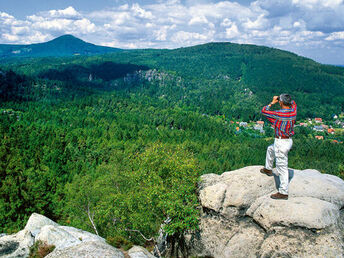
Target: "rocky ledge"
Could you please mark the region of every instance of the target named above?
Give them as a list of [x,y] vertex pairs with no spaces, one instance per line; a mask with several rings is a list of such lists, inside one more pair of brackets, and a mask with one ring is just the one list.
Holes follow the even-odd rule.
[[[0,257],[28,257],[32,246],[39,241],[47,247],[51,247],[55,248],[45,257],[50,258],[56,257],[60,258],[75,257],[86,257],[90,258],[94,257],[123,258],[125,257],[121,250],[117,249],[106,243],[105,239],[92,233],[71,227],[59,225],[45,216],[39,214],[33,213],[30,217],[24,229],[13,235],[0,235]],[[148,258],[155,257],[142,247],[135,246],[129,250],[126,257],[137,258]]]
[[289,200],[275,200],[270,198],[270,194],[276,192],[280,181],[276,175],[270,177],[259,172],[261,166],[251,166],[233,171],[223,173],[222,175],[208,174],[202,176],[199,191],[199,197],[202,208],[202,214],[200,222],[200,230],[193,234],[186,235],[186,244],[189,256],[232,257],[344,257],[344,181],[333,175],[323,174],[315,170],[297,170],[289,169]]

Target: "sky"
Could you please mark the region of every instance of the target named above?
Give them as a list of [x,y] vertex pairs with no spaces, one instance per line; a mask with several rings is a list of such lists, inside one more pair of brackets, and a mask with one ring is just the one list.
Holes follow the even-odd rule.
[[0,44],[27,44],[44,42],[65,34],[71,34],[88,42],[101,45],[128,49],[137,48],[176,48],[212,42],[230,42],[244,44],[262,45],[290,51],[313,59],[321,63],[332,64],[344,64],[344,0],[243,0],[239,1],[193,0],[132,0],[126,1],[120,0],[0,0]]

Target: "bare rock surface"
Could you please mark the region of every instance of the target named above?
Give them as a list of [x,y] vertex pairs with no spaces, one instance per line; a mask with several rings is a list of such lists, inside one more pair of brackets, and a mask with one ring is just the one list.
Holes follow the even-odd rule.
[[28,257],[29,253],[29,247],[33,245],[34,243],[34,238],[31,234],[31,232],[25,229],[24,229],[15,234],[9,235],[7,235],[0,237],[0,257]]
[[30,216],[30,217],[25,227],[26,230],[30,231],[33,236],[35,236],[39,233],[41,228],[44,226],[49,225],[58,226],[58,224],[50,219],[40,214],[34,213]]
[[97,258],[101,257],[108,258],[124,258],[123,253],[119,250],[109,245],[102,241],[92,241],[88,242],[83,242],[76,245],[70,246],[66,248],[54,251],[46,256],[46,258],[65,258],[78,257]]
[[316,170],[306,169],[308,170],[299,171],[295,170],[294,177],[290,183],[290,189],[289,193],[290,197],[311,197],[326,201],[332,203],[336,205],[340,208],[344,206],[344,186],[343,181],[338,177],[332,175],[326,174],[322,174]]
[[130,258],[154,258],[155,256],[151,254],[148,250],[140,246],[133,246],[130,250],[129,248],[128,254]]
[[42,226],[41,230],[37,236],[36,234],[35,241],[40,241],[45,243],[49,245],[54,245],[56,249],[64,249],[70,246],[76,245],[82,242],[81,241],[81,240],[75,237],[59,226],[47,225],[43,227]]
[[15,234],[9,235],[4,235],[0,237],[0,257],[12,258],[17,257],[29,257],[30,249],[38,240],[43,244],[52,245],[56,248],[46,257],[109,257],[120,258],[124,257],[123,253],[119,250],[106,243],[105,239],[92,233],[71,227],[65,226],[61,226],[43,215],[33,213],[30,217],[24,229]]
[[282,203],[280,200],[275,200],[268,197],[263,199],[260,205],[253,204],[246,213],[246,214],[250,216],[263,227],[268,230],[277,225],[290,226],[298,226],[313,229],[322,229],[335,224],[339,216],[339,211],[336,205],[316,198],[308,197],[299,197],[291,198],[287,201]]
[[189,256],[230,257],[344,257],[344,181],[336,176],[321,173],[313,169],[301,170],[289,169],[289,200],[275,200],[270,198],[270,194],[277,192],[280,178],[276,175],[270,177],[260,173],[261,166],[251,166],[217,175],[213,174],[203,175],[199,185],[199,197],[202,208],[199,231],[185,235],[185,240]]

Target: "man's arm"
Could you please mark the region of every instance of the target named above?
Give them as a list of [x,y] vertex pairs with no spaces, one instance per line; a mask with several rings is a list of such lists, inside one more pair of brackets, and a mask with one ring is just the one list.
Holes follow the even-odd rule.
[[293,99],[291,103],[292,104],[291,107],[293,110],[293,111],[297,111],[297,106],[295,101]]
[[272,105],[273,105],[278,102],[278,96],[274,96],[272,102],[268,105],[263,107],[262,111],[261,111],[264,116],[266,116],[269,121],[270,121],[273,125],[278,117],[277,113],[274,111],[270,111],[271,104]]

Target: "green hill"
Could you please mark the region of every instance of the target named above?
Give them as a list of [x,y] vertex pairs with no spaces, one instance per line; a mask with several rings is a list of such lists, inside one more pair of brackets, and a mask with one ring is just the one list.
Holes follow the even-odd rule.
[[22,45],[0,44],[0,58],[21,57],[51,57],[81,55],[94,55],[120,51],[120,49],[116,48],[107,47],[99,46],[86,42],[71,35],[64,35],[44,43],[33,44],[27,45]]
[[[194,110],[209,114],[221,114],[245,120],[259,118],[259,111],[261,106],[269,102],[272,96],[285,92],[290,93],[300,105],[299,118],[321,116],[328,119],[332,114],[342,112],[344,108],[344,68],[330,65],[324,65],[289,52],[261,46],[226,43],[209,43],[201,45],[171,50],[161,49],[132,50],[120,51],[102,55],[53,58],[46,58],[14,60],[2,67],[6,69],[13,69],[17,72],[36,77],[53,80],[76,81],[80,83],[87,81],[90,75],[98,79],[92,82],[102,84],[116,80],[138,70],[144,70],[155,69],[161,73],[168,73],[171,80],[163,82],[163,87],[156,81],[145,82],[145,88],[132,84],[120,86],[123,89],[138,92],[154,97],[164,97],[171,104],[192,106]],[[179,78],[184,87],[178,87],[177,78]]]

